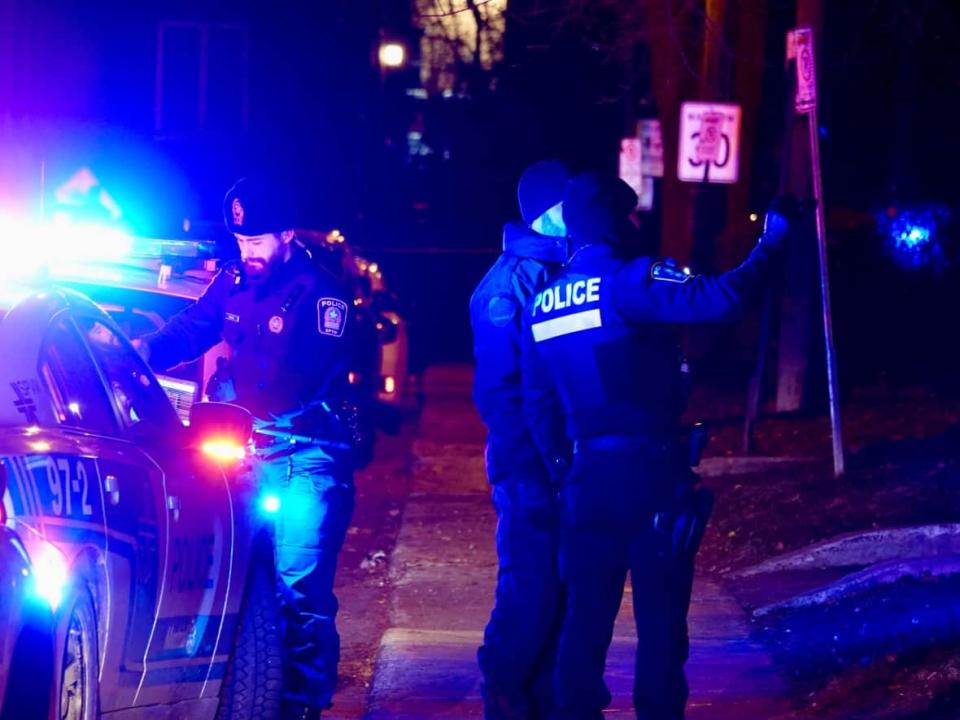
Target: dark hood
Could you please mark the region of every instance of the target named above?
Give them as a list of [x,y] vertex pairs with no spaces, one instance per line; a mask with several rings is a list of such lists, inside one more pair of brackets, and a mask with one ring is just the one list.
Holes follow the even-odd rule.
[[569,237],[578,245],[602,243],[613,245],[621,244],[629,223],[628,216],[637,205],[637,196],[627,184],[615,176],[603,173],[582,173],[569,182],[564,196],[562,213]]
[[569,255],[569,242],[567,238],[542,235],[519,223],[511,222],[504,226],[503,251],[519,257],[532,259],[547,263],[560,264],[565,263]]

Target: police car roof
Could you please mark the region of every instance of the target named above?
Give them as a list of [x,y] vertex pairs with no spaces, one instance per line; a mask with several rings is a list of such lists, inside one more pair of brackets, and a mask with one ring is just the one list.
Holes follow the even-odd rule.
[[214,272],[198,269],[177,274],[173,274],[161,281],[161,261],[156,259],[147,259],[139,261],[115,262],[93,262],[77,263],[67,268],[59,268],[51,274],[50,280],[55,283],[61,283],[73,286],[88,285],[128,290],[132,290],[193,300],[200,296],[213,276]]

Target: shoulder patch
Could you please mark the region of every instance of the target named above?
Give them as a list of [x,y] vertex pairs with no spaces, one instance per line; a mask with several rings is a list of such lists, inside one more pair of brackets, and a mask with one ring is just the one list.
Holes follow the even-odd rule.
[[497,327],[504,327],[510,323],[516,315],[517,305],[513,300],[506,296],[502,295],[497,295],[488,301],[488,316],[492,324]]
[[343,337],[347,316],[347,306],[345,302],[335,298],[324,297],[319,299],[317,303],[318,319],[318,330],[320,334],[332,337]]
[[693,277],[688,268],[679,268],[671,261],[659,261],[651,266],[650,275],[653,280],[660,281],[678,283],[684,283],[688,281]]

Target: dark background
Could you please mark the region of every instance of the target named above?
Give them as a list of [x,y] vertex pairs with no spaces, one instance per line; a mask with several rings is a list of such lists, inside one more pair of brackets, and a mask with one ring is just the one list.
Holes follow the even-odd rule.
[[[659,108],[656,34],[628,34],[624,8],[638,3],[517,0],[509,4],[503,60],[490,69],[468,68],[453,93],[408,93],[421,85],[417,64],[418,24],[411,2],[96,2],[0,0],[0,208],[33,211],[53,204],[53,189],[80,166],[89,165],[124,209],[130,229],[153,236],[223,237],[219,213],[223,192],[238,176],[269,171],[299,190],[305,227],[338,228],[384,268],[386,279],[408,306],[418,364],[470,358],[467,298],[498,250],[502,223],[516,216],[514,184],[526,163],[559,155],[577,167],[616,171],[618,141],[639,117],[660,115],[666,124],[676,108]],[[909,3],[861,1],[822,4],[820,135],[830,231],[837,343],[846,386],[883,378],[955,389],[958,345],[958,256],[955,222],[960,145],[955,127],[960,111],[960,5],[949,0]],[[777,189],[784,152],[783,33],[797,22],[794,2],[728,2],[732,16],[718,65],[732,78],[752,47],[757,79],[749,85],[757,109],[748,129],[753,149],[738,211],[720,195],[707,228],[675,227],[670,216],[654,212],[647,220],[663,232],[663,250],[706,271],[722,269],[745,253],[758,229],[741,217],[744,204],[759,213]],[[754,346],[755,323],[748,322],[733,333],[711,333],[693,348],[702,372],[736,385],[746,379]],[[875,219],[937,206],[936,252],[897,254]],[[693,52],[665,82],[681,100],[703,97],[702,57]],[[403,70],[382,72],[376,61],[377,43],[387,36],[407,42],[413,61]],[[709,92],[737,102],[743,86],[721,80]],[[701,39],[680,23],[679,43],[695,48]],[[694,20],[707,9],[695,2],[684,5]],[[671,174],[676,151],[668,143],[666,167]],[[762,7],[760,31],[746,22]]]

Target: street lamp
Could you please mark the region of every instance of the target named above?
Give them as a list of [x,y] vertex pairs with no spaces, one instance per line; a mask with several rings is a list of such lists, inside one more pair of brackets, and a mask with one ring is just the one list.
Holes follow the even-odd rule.
[[379,51],[379,60],[381,67],[395,69],[402,68],[406,62],[406,49],[404,45],[398,42],[392,41],[385,41],[380,44]]

